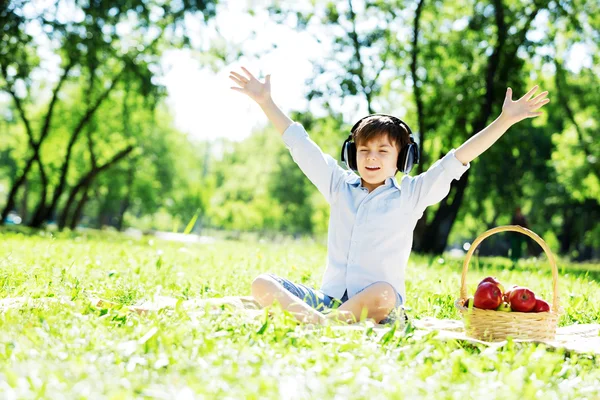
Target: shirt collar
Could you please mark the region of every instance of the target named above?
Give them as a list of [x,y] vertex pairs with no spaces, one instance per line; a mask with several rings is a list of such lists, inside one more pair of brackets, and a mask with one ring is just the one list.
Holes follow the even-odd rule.
[[[352,185],[352,186],[359,187],[361,186],[361,180],[360,176],[355,173],[353,173],[348,180],[348,183]],[[400,190],[400,185],[396,179],[395,177],[387,177],[384,183],[384,186],[393,186]]]

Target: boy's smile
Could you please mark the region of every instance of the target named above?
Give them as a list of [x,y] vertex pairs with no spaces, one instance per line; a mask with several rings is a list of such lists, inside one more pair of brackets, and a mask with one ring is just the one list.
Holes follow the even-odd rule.
[[395,176],[397,169],[397,161],[399,152],[395,145],[390,142],[388,135],[380,135],[365,143],[357,144],[357,159],[358,171],[362,179],[362,185],[371,192],[375,188],[384,184],[386,178]]

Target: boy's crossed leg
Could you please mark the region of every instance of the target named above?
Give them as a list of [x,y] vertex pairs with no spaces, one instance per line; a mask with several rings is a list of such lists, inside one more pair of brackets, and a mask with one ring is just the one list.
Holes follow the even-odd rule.
[[327,321],[327,317],[304,302],[287,290],[278,282],[268,275],[264,274],[258,276],[252,283],[251,288],[253,297],[263,308],[271,305],[277,300],[282,308],[292,313],[297,320],[304,323],[322,324]]
[[268,274],[262,274],[255,279],[252,284],[252,297],[263,307],[270,306],[277,300],[283,308],[291,313],[301,322],[322,324],[332,320],[348,323],[352,323],[372,318],[376,323],[385,319],[396,306],[396,294],[394,289],[389,283],[383,282],[374,283],[352,297],[330,313],[325,315],[315,309],[285,288],[281,283]]
[[394,288],[388,282],[376,282],[355,295],[345,302],[332,313],[327,315],[328,318],[334,318],[348,323],[352,323],[368,319],[372,319],[377,323],[385,319],[396,306],[396,296]]

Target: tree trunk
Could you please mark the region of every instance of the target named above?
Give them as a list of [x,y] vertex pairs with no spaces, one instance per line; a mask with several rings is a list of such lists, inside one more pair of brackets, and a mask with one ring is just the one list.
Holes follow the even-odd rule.
[[455,194],[451,203],[449,203],[449,196],[443,199],[432,221],[428,226],[424,234],[421,251],[426,253],[439,254],[443,252],[447,244],[447,240],[451,229],[457,216],[461,204],[468,180],[469,170],[467,170],[460,180],[452,182],[451,187],[454,187]]
[[579,253],[576,259],[579,262],[591,260],[593,256],[593,247],[585,242],[586,234],[594,229],[600,216],[600,205],[596,200],[586,199],[582,207],[582,215],[583,221],[578,249]]
[[23,188],[23,192],[21,200],[21,204],[19,212],[20,216],[22,219],[22,221],[26,221],[28,218],[28,201],[29,189],[29,185],[28,181],[25,181]]
[[6,204],[2,212],[0,223],[0,225],[4,224],[9,213],[14,209],[16,202],[16,196],[20,187],[21,187],[26,180],[26,177],[34,162],[35,158],[30,158],[27,162],[21,174],[14,182],[9,193]]
[[[424,106],[422,96],[422,88],[418,85],[419,79],[417,73],[418,53],[419,49],[418,40],[420,29],[420,22],[425,0],[420,0],[416,9],[413,27],[413,34],[411,56],[411,64],[410,69],[413,82],[413,88],[417,110],[417,119],[419,134],[420,157],[419,164],[417,164],[417,174],[422,173],[424,168],[423,165],[427,160],[422,148],[425,140],[424,113]],[[426,223],[419,221],[420,225],[419,229],[422,231],[425,227]],[[422,219],[426,220],[426,214],[424,214]]]
[[127,179],[126,184],[127,182],[127,190],[123,200],[122,199],[121,205],[118,216],[118,220],[116,226],[119,231],[122,231],[123,225],[124,215],[131,203],[131,198],[133,190],[133,185],[135,173],[135,163],[132,159],[128,172]]
[[[98,228],[101,228],[105,226],[111,226],[111,222],[112,216],[111,211],[107,204],[109,202],[105,199],[100,208],[98,218],[99,224]],[[108,198],[109,192],[106,197]]]
[[69,198],[61,215],[59,226],[62,225],[63,229],[67,222],[69,210],[70,209],[78,192],[82,190],[84,194],[83,197],[86,197],[88,191],[96,176],[116,163],[128,155],[135,148],[130,145],[116,154],[108,161],[102,165],[93,167],[92,169],[85,174],[73,188],[70,193]]
[[563,221],[562,230],[558,237],[560,244],[560,253],[565,254],[569,253],[572,243],[573,221],[573,213],[570,207],[564,207],[563,212]]
[[80,201],[79,201],[71,219],[70,224],[69,226],[71,230],[75,230],[76,227],[78,222],[81,218],[84,207],[87,202],[89,198],[89,186],[87,186],[83,189],[83,193],[81,197]]
[[[427,253],[439,253],[443,252],[447,244],[449,234],[457,215],[468,183],[469,170],[457,181],[453,181],[451,185],[450,193],[441,203],[431,224],[427,226],[423,233],[423,237],[417,240],[422,246],[416,250]],[[486,72],[486,90],[481,112],[479,117],[473,124],[473,133],[475,134],[484,129],[492,111],[495,94],[497,73],[500,66],[500,59],[503,51],[507,36],[504,19],[504,9],[500,0],[494,0],[495,16],[495,20],[498,31],[498,40],[493,52],[489,59]],[[510,64],[503,64],[503,69],[510,68]],[[453,201],[449,204],[448,199],[453,193]]]
[[46,187],[47,181],[39,154],[42,143],[47,137],[53,116],[54,108],[58,98],[58,94],[63,84],[66,80],[69,72],[73,67],[75,63],[75,59],[70,59],[68,63],[65,67],[57,85],[54,89],[50,103],[44,119],[44,123],[40,135],[39,140],[36,142],[33,135],[33,131],[28,117],[20,99],[16,94],[12,87],[8,82],[6,70],[3,66],[0,70],[8,85],[8,91],[11,95],[13,99],[25,126],[29,143],[33,151],[33,155],[26,163],[26,165],[21,174],[14,182],[12,186],[5,206],[2,212],[0,220],[0,225],[3,225],[10,211],[14,208],[16,200],[16,195],[21,185],[26,182],[26,178],[34,162],[37,161],[39,165],[43,188],[43,194],[46,195]]
[[50,204],[40,203],[36,212],[36,216],[32,222],[31,226],[39,226],[48,218],[55,213],[58,202],[64,191],[71,158],[72,150],[81,132],[91,120],[97,110],[115,87],[125,69],[122,69],[115,77],[108,88],[103,92],[93,105],[88,108],[84,116],[82,117],[71,135],[67,148],[64,161],[61,167],[59,182],[54,191]]
[[38,153],[36,160],[37,160],[40,174],[41,184],[41,188],[42,188],[37,208],[32,220],[33,222],[29,223],[28,226],[38,228],[45,222],[46,218],[43,218],[42,212],[44,212],[48,185],[46,176]]
[[69,194],[68,198],[64,207],[60,215],[58,222],[58,226],[59,230],[63,230],[66,227],[68,218],[72,207],[75,202],[76,197],[79,193],[83,186],[79,184],[72,188]]
[[[510,37],[515,39],[510,42],[510,46],[505,46],[508,38],[507,33],[508,31],[504,19],[504,7],[501,0],[493,0],[495,15],[495,21],[498,34],[497,43],[487,65],[485,81],[486,90],[479,116],[472,124],[473,128],[472,135],[484,129],[492,113],[497,82],[504,83],[509,75],[514,72],[515,61],[518,50],[523,44],[532,23],[541,9],[547,6],[547,1],[535,4],[536,8],[530,12],[522,29],[516,34]],[[442,201],[431,224],[425,229],[422,237],[414,237],[414,242],[420,243],[420,248],[414,247],[416,251],[431,253],[438,253],[443,251],[447,244],[449,233],[458,213],[468,183],[469,171],[467,171],[458,182],[453,181],[448,197],[454,196],[453,204],[448,203],[447,198]],[[456,126],[466,126],[466,120],[465,123]]]

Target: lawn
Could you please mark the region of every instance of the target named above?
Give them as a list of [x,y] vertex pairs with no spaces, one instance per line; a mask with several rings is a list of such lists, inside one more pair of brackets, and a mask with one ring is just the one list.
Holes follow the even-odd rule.
[[[479,345],[437,339],[433,333],[420,340],[409,332],[380,340],[370,328],[347,333],[327,327],[307,329],[282,312],[271,317],[251,318],[237,310],[187,312],[181,309],[142,316],[121,310],[93,308],[88,300],[91,294],[126,305],[153,298],[157,294],[187,299],[250,294],[250,284],[256,275],[269,271],[306,284],[319,286],[327,249],[308,240],[294,242],[220,241],[210,244],[193,244],[162,241],[151,237],[137,239],[114,233],[65,234],[0,232],[0,297],[67,298],[73,303],[50,302],[38,307],[10,308],[0,312],[0,398],[146,398],[209,399],[322,398],[386,398],[585,399],[600,398],[600,364],[598,357],[549,349],[543,345],[512,343],[496,350]],[[458,296],[463,259],[412,255],[407,270],[407,302],[409,316],[461,319],[453,304]],[[559,260],[559,292],[565,312],[558,321],[560,326],[576,323],[600,323],[600,267],[596,265],[575,265]],[[529,286],[547,300],[551,299],[551,273],[545,259],[523,262],[511,269],[509,259],[473,257],[468,277],[470,294],[483,276],[494,275],[504,282]]]

